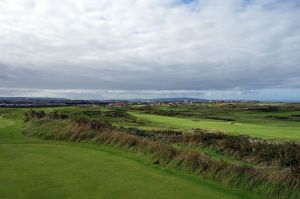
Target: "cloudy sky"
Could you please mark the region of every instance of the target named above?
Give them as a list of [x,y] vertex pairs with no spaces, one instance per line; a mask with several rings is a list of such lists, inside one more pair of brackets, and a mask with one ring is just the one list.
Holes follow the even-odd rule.
[[300,100],[300,0],[146,0],[0,0],[0,96],[67,97],[71,98],[94,99],[150,97],[174,97],[178,96],[229,99]]

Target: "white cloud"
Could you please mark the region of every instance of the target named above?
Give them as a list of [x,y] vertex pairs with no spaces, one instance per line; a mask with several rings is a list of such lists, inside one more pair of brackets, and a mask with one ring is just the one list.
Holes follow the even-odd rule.
[[50,88],[111,89],[139,90],[148,89],[180,89],[189,90],[206,89],[211,90],[239,88],[244,89],[254,89],[280,87],[300,87],[300,22],[300,2],[293,0],[282,1],[278,0],[196,0],[186,4],[179,0],[54,0],[0,0],[0,11],[0,84],[4,87]]
[[212,90],[208,91],[190,90],[107,90],[85,89],[38,89],[10,88],[0,87],[0,97],[8,96],[17,97],[22,97],[26,96],[31,97],[55,97],[60,98],[83,99],[98,99],[102,100],[109,99],[131,99],[140,98],[149,99],[163,97],[161,98],[178,97],[186,96],[198,98],[213,99],[241,99],[244,94],[256,92],[252,91],[243,92],[236,90],[218,91]]

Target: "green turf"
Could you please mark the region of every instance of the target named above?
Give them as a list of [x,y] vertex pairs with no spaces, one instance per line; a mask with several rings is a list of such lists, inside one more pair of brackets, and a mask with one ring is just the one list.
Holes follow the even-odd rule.
[[230,133],[236,134],[240,134],[258,137],[262,138],[279,139],[289,139],[300,140],[300,128],[299,124],[293,123],[289,125],[282,125],[274,123],[273,125],[269,124],[263,125],[265,124],[240,123],[223,121],[204,120],[196,120],[184,118],[163,116],[151,114],[135,113],[131,112],[132,115],[136,117],[152,123],[152,126],[159,127],[186,129],[201,128],[216,130],[219,130]]
[[[184,117],[196,119],[212,119],[220,121],[233,121],[241,123],[264,124],[268,124],[293,125],[300,126],[299,122],[300,120],[300,104],[280,103],[271,103],[267,104],[263,103],[222,103],[218,104],[210,103],[195,103],[193,104],[182,104],[174,106],[159,105],[146,108],[146,106],[142,107],[131,107],[131,110],[146,112],[155,114],[160,115],[171,116]],[[270,111],[269,109],[273,107]]]
[[18,120],[6,119],[0,118],[0,198],[10,199],[11,198],[56,198],[150,198],[217,198],[262,198],[239,191],[196,177],[191,176],[177,171],[162,168],[152,165],[150,161],[139,155],[132,155],[119,151],[115,149],[102,146],[95,146],[91,144],[76,144],[60,142],[52,142],[44,141],[28,138],[18,133],[18,129],[22,128],[22,122]]

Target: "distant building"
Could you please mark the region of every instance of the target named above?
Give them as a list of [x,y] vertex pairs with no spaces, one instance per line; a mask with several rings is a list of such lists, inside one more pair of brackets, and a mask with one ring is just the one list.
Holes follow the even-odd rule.
[[113,107],[122,107],[126,105],[126,103],[122,102],[116,102],[108,104],[108,106]]

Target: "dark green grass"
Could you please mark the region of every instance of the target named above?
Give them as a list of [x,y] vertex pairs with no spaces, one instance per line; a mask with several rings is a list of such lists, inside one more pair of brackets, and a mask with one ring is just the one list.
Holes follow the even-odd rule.
[[190,176],[180,172],[169,169],[165,169],[152,165],[150,160],[138,154],[131,155],[113,148],[101,146],[94,146],[90,144],[74,144],[62,142],[42,141],[25,137],[16,131],[22,128],[22,122],[18,120],[0,118],[0,198],[10,199],[11,198],[56,198],[138,198],[219,198],[262,198],[252,195],[196,177]]

